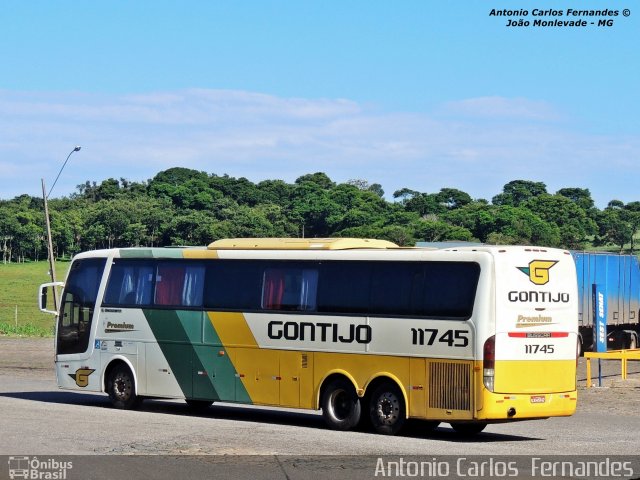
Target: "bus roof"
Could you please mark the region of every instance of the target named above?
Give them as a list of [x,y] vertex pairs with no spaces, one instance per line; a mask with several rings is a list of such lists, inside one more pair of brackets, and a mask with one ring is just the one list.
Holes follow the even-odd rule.
[[393,243],[385,240],[369,239],[347,238],[238,238],[231,239],[222,239],[215,241],[208,245],[208,250],[319,250],[336,250],[359,249],[396,249],[401,247]]

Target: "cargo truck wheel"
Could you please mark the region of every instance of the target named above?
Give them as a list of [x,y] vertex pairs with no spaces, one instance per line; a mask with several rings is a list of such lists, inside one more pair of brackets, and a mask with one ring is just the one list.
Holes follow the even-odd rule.
[[359,422],[361,415],[361,403],[351,382],[343,378],[339,378],[332,381],[324,388],[321,400],[321,405],[323,413],[323,417],[328,426],[335,430],[349,430],[355,427]]
[[135,381],[132,373],[128,366],[121,364],[114,367],[109,374],[106,387],[107,392],[114,407],[121,409],[134,409],[138,407],[142,400],[136,393],[135,386]]
[[578,358],[582,356],[583,352],[583,343],[582,338],[583,337],[579,336],[577,342],[576,357]]

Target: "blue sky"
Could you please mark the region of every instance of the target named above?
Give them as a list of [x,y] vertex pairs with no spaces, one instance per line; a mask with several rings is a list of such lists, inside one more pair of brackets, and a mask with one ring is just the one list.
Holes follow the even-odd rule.
[[[545,181],[550,192],[573,186],[589,188],[601,209],[609,200],[638,201],[640,145],[640,8],[632,1],[529,2],[341,1],[256,1],[4,2],[0,23],[0,193],[2,200],[22,194],[41,195],[40,178],[50,186],[69,152],[78,144],[83,149],[72,156],[51,196],[70,195],[77,184],[114,177],[142,181],[169,167],[181,166],[258,181],[269,177],[292,181],[302,174],[323,171],[338,182],[358,178],[382,184],[388,196],[401,187],[432,193],[444,187],[460,188],[475,198],[492,198],[511,179]],[[492,8],[526,8],[533,23],[532,8],[631,9],[631,17],[614,16],[614,27],[505,28],[506,18],[488,16]]]

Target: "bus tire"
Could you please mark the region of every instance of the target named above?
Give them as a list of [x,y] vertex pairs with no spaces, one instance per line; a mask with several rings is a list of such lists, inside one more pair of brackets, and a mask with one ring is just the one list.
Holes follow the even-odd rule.
[[136,393],[134,376],[128,366],[123,364],[119,364],[112,369],[109,374],[107,384],[107,392],[114,407],[120,409],[134,409],[138,407],[142,400]]
[[369,410],[372,425],[375,431],[381,434],[392,435],[396,434],[406,422],[406,411],[404,398],[399,388],[394,384],[390,382],[384,382],[374,389],[370,397]]
[[354,428],[359,422],[361,415],[361,403],[351,382],[343,378],[339,378],[331,381],[324,389],[321,400],[321,404],[324,420],[331,429],[345,431]]
[[473,423],[452,423],[450,424],[454,431],[458,434],[464,436],[473,436],[478,434],[483,431],[487,424],[486,422],[475,422]]

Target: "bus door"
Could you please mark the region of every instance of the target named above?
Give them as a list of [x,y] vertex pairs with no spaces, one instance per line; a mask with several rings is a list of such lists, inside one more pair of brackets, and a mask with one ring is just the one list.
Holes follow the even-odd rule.
[[98,366],[92,364],[91,352],[93,346],[90,341],[97,297],[106,261],[105,257],[76,260],[72,263],[62,296],[56,331],[56,370],[59,386],[66,388],[84,388],[92,390],[100,390],[100,382],[99,375],[91,375]]

